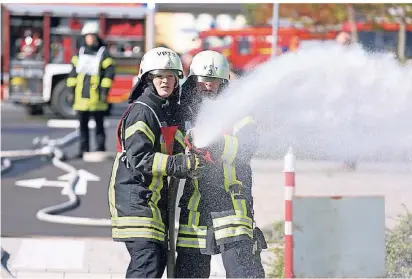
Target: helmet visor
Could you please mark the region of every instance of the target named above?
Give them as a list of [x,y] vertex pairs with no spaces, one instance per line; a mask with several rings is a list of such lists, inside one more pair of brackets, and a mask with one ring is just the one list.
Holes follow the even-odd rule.
[[205,83],[208,82],[220,85],[221,84],[225,81],[224,80],[220,78],[213,77],[197,76],[197,82],[201,82]]
[[175,70],[167,69],[160,69],[158,70],[153,70],[149,72],[152,75],[172,75],[179,76],[179,71]]

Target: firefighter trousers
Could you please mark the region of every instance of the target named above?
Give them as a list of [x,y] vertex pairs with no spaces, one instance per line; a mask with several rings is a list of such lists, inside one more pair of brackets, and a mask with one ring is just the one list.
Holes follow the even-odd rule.
[[140,241],[135,241],[125,242],[126,247],[130,255],[130,262],[126,274],[126,278],[161,278],[165,270],[167,263],[167,250],[166,246],[155,242],[142,240]]
[[[221,252],[223,263],[226,273],[226,278],[265,278],[265,272],[261,260],[260,252],[253,253],[253,246],[252,241],[239,241],[230,244],[226,244],[221,248]],[[211,255],[201,254],[199,249],[180,249],[176,258],[175,277],[178,278],[210,278]]]
[[104,127],[104,121],[105,111],[92,111],[94,112],[86,111],[78,111],[78,117],[80,125],[80,154],[90,151],[89,134],[89,127],[88,125],[91,115],[94,119],[96,124],[95,131],[96,151],[106,151],[105,145],[106,137]]

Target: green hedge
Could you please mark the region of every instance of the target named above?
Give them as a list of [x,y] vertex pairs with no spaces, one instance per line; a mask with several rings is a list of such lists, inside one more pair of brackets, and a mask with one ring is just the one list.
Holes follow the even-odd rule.
[[[412,278],[412,215],[405,206],[405,213],[398,216],[398,222],[392,230],[387,229],[386,234],[386,262],[387,278]],[[284,262],[284,221],[281,220],[274,223],[272,227],[264,230],[265,236],[269,245],[269,249],[272,254],[267,271],[267,277],[272,278],[283,278]]]

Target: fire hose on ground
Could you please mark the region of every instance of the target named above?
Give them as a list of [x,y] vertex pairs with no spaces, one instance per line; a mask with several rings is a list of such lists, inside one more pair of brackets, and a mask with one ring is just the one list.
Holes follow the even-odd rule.
[[[39,210],[36,214],[37,219],[47,222],[65,224],[91,226],[111,226],[111,220],[102,218],[102,219],[97,218],[75,217],[59,215],[66,211],[71,210],[79,206],[80,202],[78,197],[75,193],[75,189],[79,179],[79,177],[77,169],[67,163],[63,162],[65,155],[61,148],[66,147],[76,142],[79,138],[79,132],[76,130],[61,138],[52,140],[47,139],[43,139],[42,143],[47,145],[34,150],[25,150],[3,151],[1,152],[2,160],[1,174],[11,169],[13,165],[11,160],[8,158],[29,158],[38,156],[42,156],[52,158],[52,164],[56,167],[72,174],[71,179],[67,183],[67,191],[68,201],[61,204],[55,205]],[[34,143],[38,144],[39,140],[34,139]]]

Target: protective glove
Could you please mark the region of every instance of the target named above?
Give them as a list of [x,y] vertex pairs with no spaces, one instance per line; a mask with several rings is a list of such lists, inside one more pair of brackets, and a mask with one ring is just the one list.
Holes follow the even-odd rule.
[[188,152],[185,154],[181,154],[170,156],[167,161],[166,170],[168,176],[172,176],[183,179],[189,177],[197,177],[200,169],[204,167],[206,163],[203,158],[192,152]]
[[108,89],[99,87],[99,100],[103,102],[107,102],[108,93]]
[[203,159],[205,162],[210,163],[214,163],[214,160],[213,160],[209,151],[203,148],[199,148],[195,147],[194,143],[194,139],[195,129],[189,129],[186,133],[184,141],[188,151],[195,154]]

